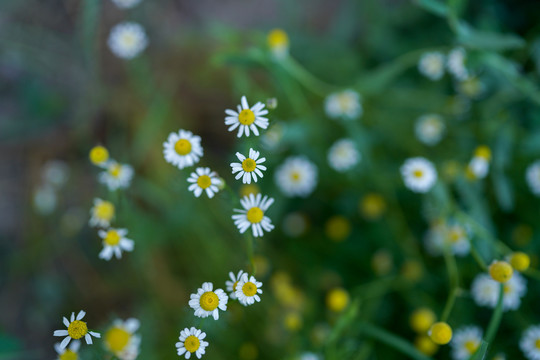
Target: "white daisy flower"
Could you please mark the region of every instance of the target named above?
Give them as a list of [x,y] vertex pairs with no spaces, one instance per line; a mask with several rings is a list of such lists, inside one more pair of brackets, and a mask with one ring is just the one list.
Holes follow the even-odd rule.
[[140,335],[134,333],[140,328],[140,321],[134,318],[131,318],[124,321],[117,319],[114,321],[112,326],[108,329],[104,336],[104,344],[105,348],[121,360],[132,360],[136,359],[139,353],[140,339],[141,341]]
[[209,282],[204,282],[202,287],[198,289],[196,294],[191,294],[189,304],[189,306],[195,310],[195,316],[205,318],[212,315],[215,320],[219,320],[219,314],[218,309],[226,312],[227,308],[228,296],[222,289],[217,289],[213,292],[213,284]]
[[235,212],[239,212],[241,214],[236,214],[232,216],[234,223],[238,228],[240,233],[244,233],[250,226],[252,229],[253,236],[258,237],[263,236],[263,230],[269,232],[274,229],[274,225],[272,225],[271,220],[265,214],[265,213],[275,200],[266,196],[262,197],[261,193],[256,195],[250,194],[244,197],[239,201],[244,209],[234,209]]
[[285,128],[283,124],[279,123],[274,123],[261,137],[261,143],[264,148],[268,150],[277,150],[283,138],[285,132]]
[[519,345],[526,358],[530,360],[540,360],[540,324],[535,326],[530,326],[523,334]]
[[116,25],[112,28],[108,40],[108,45],[111,51],[118,57],[125,59],[132,59],[140,54],[148,45],[148,40],[144,28],[139,24],[132,22],[125,22]]
[[94,198],[94,205],[90,211],[91,217],[89,221],[89,225],[93,227],[98,226],[104,228],[109,228],[111,221],[115,215],[115,206],[111,202],[97,198]]
[[466,52],[463,48],[459,47],[454,49],[448,54],[447,59],[447,64],[448,72],[453,75],[456,79],[461,81],[466,79],[469,77],[469,73],[465,65],[466,56]]
[[226,288],[230,298],[234,300],[236,300],[237,299],[236,294],[236,286],[239,281],[244,273],[244,271],[240,270],[236,276],[233,272],[229,272],[229,276],[231,280],[227,280],[225,284],[226,284]]
[[[495,308],[498,300],[499,290],[499,283],[492,279],[490,275],[484,273],[476,276],[471,285],[471,293],[474,300],[477,305]],[[504,284],[503,310],[514,310],[518,309],[521,303],[521,299],[527,292],[526,281],[519,273],[514,272],[511,279]]]
[[468,326],[459,329],[455,332],[449,345],[452,347],[452,358],[455,360],[467,360],[476,352],[479,347],[481,343],[483,334],[482,329],[476,326]]
[[126,9],[134,7],[140,3],[142,1],[140,0],[111,0],[117,7],[122,9]]
[[132,251],[134,247],[134,241],[125,237],[128,233],[127,229],[112,229],[98,231],[98,235],[103,239],[103,250],[99,253],[99,258],[106,260],[110,260],[114,254],[117,259],[121,259],[122,255],[122,251]]
[[324,105],[327,116],[333,119],[341,118],[351,120],[360,117],[363,112],[360,95],[356,91],[348,89],[340,92],[330,94],[325,100]]
[[249,277],[247,273],[244,273],[238,282],[236,289],[236,296],[238,300],[242,305],[247,306],[252,305],[255,301],[260,302],[260,298],[258,294],[262,294],[262,282],[257,281],[254,276]]
[[529,165],[526,171],[526,180],[531,191],[534,195],[539,196],[540,196],[540,160],[538,160],[533,163]]
[[289,197],[299,196],[300,197],[306,197],[313,192],[317,184],[317,168],[314,163],[313,163],[303,156],[297,156],[295,157],[289,157],[276,169],[275,176],[275,182],[282,192],[284,194]]
[[244,184],[250,184],[252,178],[255,183],[258,180],[257,175],[261,178],[263,177],[262,171],[266,171],[266,166],[260,164],[265,162],[267,158],[259,158],[260,153],[250,148],[249,153],[249,157],[246,158],[245,156],[238,152],[235,154],[241,163],[231,163],[230,165],[232,169],[232,174],[238,173],[235,177],[238,181],[241,177]]
[[470,241],[468,232],[466,228],[459,224],[451,224],[439,223],[430,228],[426,234],[424,241],[426,249],[431,256],[439,256],[443,254],[445,246],[448,246],[454,255],[463,257],[470,253]]
[[193,327],[189,328],[191,329],[186,328],[180,332],[179,340],[176,344],[177,352],[179,356],[185,355],[185,359],[189,359],[194,352],[199,360],[205,352],[205,348],[210,344],[202,339],[206,338],[206,334],[200,330]]
[[115,161],[108,162],[104,171],[100,173],[98,179],[101,183],[106,185],[110,191],[114,191],[120,188],[128,188],[130,184],[134,174],[133,168],[129,165],[125,164],[121,164]]
[[427,193],[435,184],[437,180],[437,172],[433,164],[423,157],[408,158],[401,167],[400,169],[405,184],[411,191],[419,193]]
[[192,166],[197,163],[203,155],[203,149],[200,144],[201,140],[200,136],[193,135],[192,132],[180,129],[177,134],[174,132],[169,134],[167,141],[163,143],[164,149],[163,151],[165,160],[173,165],[178,167],[181,170],[186,167]]
[[480,179],[482,179],[486,177],[489,171],[489,162],[487,159],[480,157],[473,157],[469,163],[468,166],[468,170],[473,174],[475,178]]
[[320,360],[321,358],[320,356],[314,353],[310,352],[305,352],[300,355],[299,360]]
[[68,348],[61,348],[60,343],[56,343],[54,346],[55,351],[59,354],[58,355],[57,360],[77,360],[78,358],[78,351],[80,347],[81,342],[77,340],[73,340],[75,341],[72,341]]
[[87,326],[87,323],[82,321],[86,313],[81,310],[76,317],[73,312],[69,321],[66,317],[63,317],[63,323],[67,328],[67,330],[54,330],[54,336],[60,336],[65,337],[60,344],[58,348],[60,350],[64,350],[69,343],[71,339],[77,340],[84,337],[87,344],[92,344],[92,340],[91,336],[98,338],[102,337],[99,333],[91,331],[90,332]]
[[419,141],[427,145],[431,146],[435,145],[440,142],[443,136],[445,129],[445,125],[443,119],[440,115],[434,114],[427,114],[418,118],[415,124],[415,134]]
[[33,200],[33,204],[35,209],[39,214],[44,215],[48,215],[52,213],[55,209],[57,205],[57,196],[54,187],[49,185],[45,185],[39,187],[34,193]]
[[439,52],[430,52],[423,54],[419,61],[418,65],[418,69],[421,74],[432,80],[439,80],[444,75],[445,59],[443,54]]
[[187,180],[191,184],[188,188],[189,191],[193,191],[194,195],[198,198],[204,190],[210,199],[219,191],[219,186],[222,182],[215,172],[212,171],[208,168],[199,167],[193,172]]
[[350,169],[356,165],[360,161],[361,157],[360,153],[359,153],[353,140],[349,139],[340,139],[333,144],[329,150],[327,156],[330,167],[337,171],[342,172]]
[[237,137],[241,137],[244,133],[246,137],[249,137],[251,129],[255,136],[259,136],[259,132],[258,128],[266,129],[269,124],[269,120],[263,116],[268,114],[268,110],[264,109],[265,105],[261,102],[258,102],[250,108],[247,101],[246,97],[242,95],[241,104],[237,106],[237,111],[228,109],[224,111],[228,116],[225,117],[225,124],[229,126],[228,131],[232,131],[239,128]]

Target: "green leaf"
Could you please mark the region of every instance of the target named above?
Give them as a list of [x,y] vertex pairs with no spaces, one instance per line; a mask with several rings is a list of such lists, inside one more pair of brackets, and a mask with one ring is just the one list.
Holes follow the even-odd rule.
[[483,31],[475,29],[466,23],[462,21],[457,23],[457,30],[458,40],[461,44],[470,48],[477,49],[499,51],[522,48],[526,45],[525,40],[518,36],[513,34],[502,34]]
[[447,15],[448,11],[448,7],[443,3],[439,1],[435,0],[414,0],[415,4],[430,12],[436,15],[445,17]]

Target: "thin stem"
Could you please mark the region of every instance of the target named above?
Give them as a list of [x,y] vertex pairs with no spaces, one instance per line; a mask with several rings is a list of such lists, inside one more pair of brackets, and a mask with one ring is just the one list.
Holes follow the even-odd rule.
[[293,58],[290,56],[278,62],[286,72],[293,77],[300,83],[305,87],[318,95],[323,96],[323,97],[334,91],[336,91],[340,88],[333,85],[331,85],[320,80],[307,70],[299,63]]
[[426,356],[421,353],[412,345],[408,341],[385,330],[376,326],[365,322],[360,322],[360,332],[381,342],[414,359],[421,360],[431,360],[431,358]]
[[499,298],[486,332],[485,341],[490,344],[493,340],[498,329],[502,318],[503,312],[504,285],[505,284],[500,284],[499,294]]
[[251,274],[254,275],[256,271],[256,267],[254,259],[254,240],[252,234],[248,231],[246,232],[247,244],[247,252],[249,261],[251,265],[252,270]]
[[441,317],[441,321],[447,321],[455,303],[456,298],[459,292],[459,276],[456,261],[455,263],[455,258],[450,252],[450,248],[445,248],[443,253],[448,274],[449,280],[449,286],[450,288],[448,298]]
[[471,254],[480,267],[483,271],[488,271],[488,267],[484,260],[483,260],[481,256],[478,252],[474,246],[471,246]]

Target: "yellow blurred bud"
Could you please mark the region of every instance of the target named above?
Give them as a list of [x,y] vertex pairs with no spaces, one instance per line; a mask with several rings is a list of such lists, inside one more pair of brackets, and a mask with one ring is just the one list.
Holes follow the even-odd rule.
[[428,356],[430,356],[434,355],[437,351],[439,347],[437,344],[432,341],[429,336],[424,335],[422,335],[415,338],[414,344],[417,350]]
[[419,308],[412,313],[410,317],[410,325],[413,330],[421,334],[425,334],[436,321],[436,316],[434,312],[428,308]]
[[256,194],[260,193],[260,188],[255,184],[245,184],[240,187],[240,196],[243,197],[252,194],[256,195]]
[[361,200],[359,205],[359,209],[361,214],[365,219],[370,220],[377,220],[383,215],[386,210],[386,203],[384,199],[380,194],[374,193],[367,193]]
[[302,326],[302,322],[303,324],[302,318],[298,312],[290,312],[285,315],[284,321],[284,325],[286,329],[293,332],[298,331]]
[[371,266],[376,275],[383,276],[389,274],[392,270],[394,265],[393,262],[393,258],[390,252],[386,250],[382,249],[376,252],[373,256],[371,262]]
[[109,153],[107,149],[104,147],[99,145],[92,148],[89,155],[90,161],[95,165],[103,165],[109,158]]
[[445,322],[438,322],[433,324],[429,330],[428,334],[432,341],[437,344],[442,345],[448,344],[452,338],[452,330],[450,326]]
[[329,309],[334,312],[340,312],[344,310],[348,305],[350,300],[349,295],[347,291],[341,288],[334,288],[327,293],[326,300],[326,304]]
[[489,273],[493,280],[498,281],[496,282],[504,283],[511,279],[513,272],[512,266],[508,262],[504,261],[493,261],[489,268]]
[[351,225],[348,219],[340,215],[335,215],[326,222],[325,229],[326,236],[332,240],[338,242],[345,240],[349,236],[351,232]]
[[256,345],[252,343],[245,343],[240,346],[239,352],[239,356],[241,360],[254,360],[258,358],[258,349]]

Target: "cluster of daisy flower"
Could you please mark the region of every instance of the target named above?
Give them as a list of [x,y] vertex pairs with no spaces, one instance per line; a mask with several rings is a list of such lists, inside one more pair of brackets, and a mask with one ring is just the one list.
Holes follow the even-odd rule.
[[[98,257],[105,260],[110,260],[114,254],[120,260],[123,251],[132,251],[134,247],[134,241],[126,237],[128,232],[127,229],[111,227],[111,224],[116,214],[116,210],[115,206],[112,202],[95,197],[93,206],[90,211],[90,216],[89,225],[98,228],[98,235],[102,240],[103,248]],[[124,164],[120,164],[114,160],[110,159],[108,150],[102,146],[97,146],[91,149],[89,157],[91,162],[95,165],[103,169],[98,178],[100,182],[105,183],[111,192],[120,188],[127,188],[130,184],[134,172],[131,166]]]
[[41,181],[34,193],[33,202],[34,200],[34,207],[39,214],[44,215],[48,215],[54,211],[58,202],[58,194],[66,183],[69,177],[69,169],[67,164],[60,160],[51,160],[43,165],[41,172]]
[[441,79],[445,72],[445,68],[457,81],[464,81],[469,78],[470,74],[466,66],[466,59],[467,55],[464,49],[459,47],[450,51],[446,56],[442,53],[438,51],[428,52],[422,55],[418,64],[418,69],[421,74],[433,81]]
[[[142,25],[131,21],[125,21],[114,26],[110,32],[107,43],[112,53],[121,59],[130,60],[136,57],[145,50],[148,45],[148,38]],[[126,9],[133,8],[143,0],[111,0],[119,9]]]

